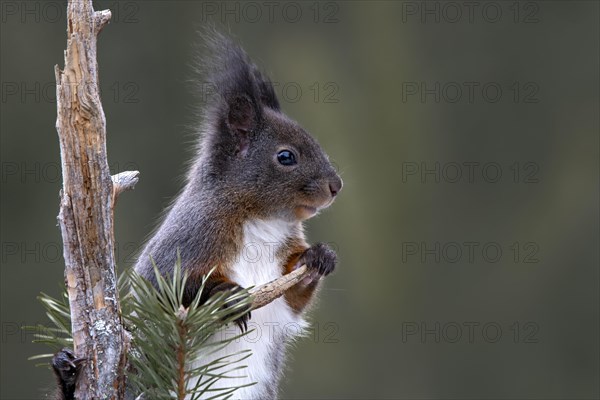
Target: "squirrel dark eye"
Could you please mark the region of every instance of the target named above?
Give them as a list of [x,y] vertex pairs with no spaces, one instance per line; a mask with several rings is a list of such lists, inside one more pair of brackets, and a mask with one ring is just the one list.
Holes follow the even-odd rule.
[[281,150],[283,151],[278,152],[277,157],[278,162],[282,165],[287,166],[291,166],[297,164],[295,154],[288,150]]

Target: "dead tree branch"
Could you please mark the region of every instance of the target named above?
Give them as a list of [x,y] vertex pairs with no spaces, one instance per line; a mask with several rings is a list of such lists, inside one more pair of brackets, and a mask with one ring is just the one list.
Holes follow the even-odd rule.
[[302,265],[301,267],[279,278],[265,284],[256,287],[250,290],[250,293],[252,297],[252,303],[251,308],[256,309],[260,308],[268,304],[277,298],[281,297],[287,290],[305,278],[309,276],[310,273],[305,265]]
[[122,399],[125,386],[123,375],[127,342],[121,322],[115,266],[113,222],[113,205],[117,195],[123,190],[134,187],[138,173],[117,174],[114,185],[109,170],[106,149],[106,122],[100,98],[96,54],[96,36],[112,17],[109,10],[94,12],[91,0],[68,0],[67,29],[68,38],[64,70],[55,67],[57,90],[57,129],[60,143],[63,183],[58,219],[63,240],[63,253],[65,261],[65,276],[69,297],[75,354],[86,359],[79,378],[75,395],[77,399]]
[[124,191],[133,190],[135,186],[139,180],[139,171],[127,171],[114,175],[111,177],[113,185],[113,199],[115,203],[119,195]]

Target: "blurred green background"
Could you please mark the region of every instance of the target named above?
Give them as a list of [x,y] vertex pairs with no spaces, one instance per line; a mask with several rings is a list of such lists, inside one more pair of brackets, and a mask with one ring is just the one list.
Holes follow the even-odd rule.
[[[203,94],[191,92],[189,83],[197,29],[209,21],[225,27],[272,76],[284,110],[316,136],[341,172],[346,186],[334,206],[307,224],[309,240],[332,242],[342,260],[336,274],[327,280],[313,315],[314,333],[293,347],[281,397],[293,399],[357,398],[590,399],[599,397],[599,3],[595,1],[397,2],[388,1],[298,2],[98,1],[95,9],[112,8],[114,17],[99,38],[99,71],[108,129],[108,151],[112,172],[138,168],[143,175],[135,191],[122,196],[115,213],[118,260],[127,269],[164,208],[181,187],[193,140],[194,113]],[[36,297],[40,291],[58,295],[63,274],[61,239],[56,223],[60,183],[59,150],[55,124],[54,64],[63,65],[66,31],[64,1],[1,1],[1,247],[1,315],[2,321],[1,398],[40,398],[52,381],[50,372],[25,359],[46,350],[18,327],[47,321]]]

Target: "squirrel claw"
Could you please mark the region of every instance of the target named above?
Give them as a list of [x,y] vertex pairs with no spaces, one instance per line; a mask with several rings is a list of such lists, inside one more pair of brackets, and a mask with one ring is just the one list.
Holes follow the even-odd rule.
[[250,312],[246,313],[248,314],[245,314],[236,320],[235,321],[236,324],[240,329],[242,333],[246,333],[248,330],[248,321],[250,318]]

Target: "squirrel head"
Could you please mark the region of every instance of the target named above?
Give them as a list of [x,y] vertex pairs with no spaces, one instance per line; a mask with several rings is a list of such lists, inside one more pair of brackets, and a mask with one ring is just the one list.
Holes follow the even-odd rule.
[[247,217],[264,218],[280,218],[290,221],[300,221],[310,218],[331,204],[342,187],[342,181],[323,150],[314,138],[298,124],[282,112],[272,84],[250,60],[244,51],[229,39],[217,34],[207,42],[213,54],[207,67],[209,80],[206,86],[213,92],[204,111],[203,135],[200,144],[198,161],[190,176],[190,182],[200,185],[197,190],[208,191],[221,202]]

